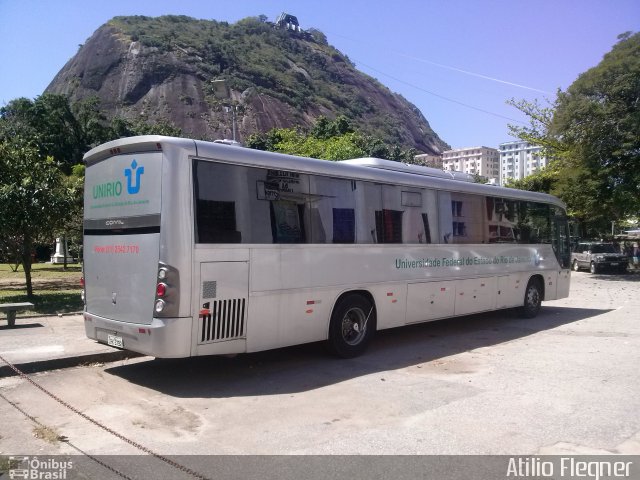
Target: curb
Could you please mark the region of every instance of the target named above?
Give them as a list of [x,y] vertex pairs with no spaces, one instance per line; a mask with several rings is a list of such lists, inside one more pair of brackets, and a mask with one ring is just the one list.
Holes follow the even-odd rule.
[[[18,315],[16,316],[16,320],[21,319],[45,318],[59,318],[69,316],[83,315],[84,311],[78,311],[76,312],[65,312],[49,314],[42,314],[36,313],[32,314]],[[0,320],[6,320],[6,318],[1,318]]]
[[[73,357],[64,357],[24,363],[20,363],[13,365],[18,369],[26,374],[38,373],[47,371],[74,367],[92,363],[105,363],[135,358],[143,357],[144,355],[128,351],[116,351],[114,352],[108,352],[80,355]],[[0,378],[9,377],[19,375],[7,364],[0,366]]]

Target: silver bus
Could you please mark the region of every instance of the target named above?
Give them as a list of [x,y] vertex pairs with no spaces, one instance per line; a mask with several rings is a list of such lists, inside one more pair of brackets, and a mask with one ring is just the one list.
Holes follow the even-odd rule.
[[361,355],[377,330],[517,306],[525,317],[535,317],[542,301],[567,297],[570,283],[570,251],[568,226],[563,203],[553,196],[469,182],[468,178],[433,169],[372,158],[334,162],[259,151],[238,146],[158,136],[142,136],[113,141],[92,149],[85,156],[86,169],[84,209],[84,317],[87,337],[109,345],[157,357],[177,357],[252,352],[322,340],[340,357]]

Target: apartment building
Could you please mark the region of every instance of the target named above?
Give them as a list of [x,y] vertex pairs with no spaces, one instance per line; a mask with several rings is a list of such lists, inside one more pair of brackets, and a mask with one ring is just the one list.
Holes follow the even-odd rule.
[[534,173],[547,165],[547,159],[541,155],[541,147],[532,145],[527,142],[519,140],[518,141],[504,142],[499,145],[500,157],[500,185],[503,185],[510,179],[518,180]]
[[443,170],[458,171],[474,175],[478,175],[486,178],[491,183],[496,183],[500,181],[500,159],[498,150],[493,148],[482,146],[477,147],[470,147],[450,150],[443,152]]

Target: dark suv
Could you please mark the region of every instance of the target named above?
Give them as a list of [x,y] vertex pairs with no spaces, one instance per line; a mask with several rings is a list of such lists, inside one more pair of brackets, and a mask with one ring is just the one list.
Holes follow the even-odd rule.
[[579,242],[573,250],[571,257],[572,267],[575,272],[583,268],[588,269],[592,273],[597,273],[604,270],[615,271],[622,273],[626,272],[628,264],[628,260],[626,256],[618,251],[614,245],[610,243],[590,242]]

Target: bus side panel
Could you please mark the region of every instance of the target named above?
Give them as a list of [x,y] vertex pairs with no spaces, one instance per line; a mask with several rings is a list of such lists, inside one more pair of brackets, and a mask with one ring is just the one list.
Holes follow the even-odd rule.
[[569,296],[571,269],[563,269],[559,272],[557,282],[557,290],[556,299],[565,298]]
[[457,282],[456,290],[455,311],[456,316],[491,310],[495,310],[496,301],[497,281],[496,277],[486,277],[482,278],[468,279]]
[[295,292],[275,292],[259,294],[251,297],[250,302],[250,322],[248,326],[247,351],[259,351],[274,348],[325,340],[327,336],[327,320],[331,313],[332,300],[335,296],[335,290],[322,289],[312,290],[304,290]]
[[247,333],[246,346],[247,352],[252,352],[265,350],[280,347],[280,328],[279,303],[283,297],[278,292],[273,292],[268,294],[251,295],[249,302],[249,321],[247,327]]
[[434,282],[416,283],[408,285],[407,304],[407,323],[413,323],[449,317],[453,316],[455,303],[456,285],[456,281],[450,281],[446,282]]
[[500,309],[505,308],[511,308],[521,305],[523,301],[526,283],[523,285],[522,274],[511,274],[497,277],[497,299],[496,308]]

